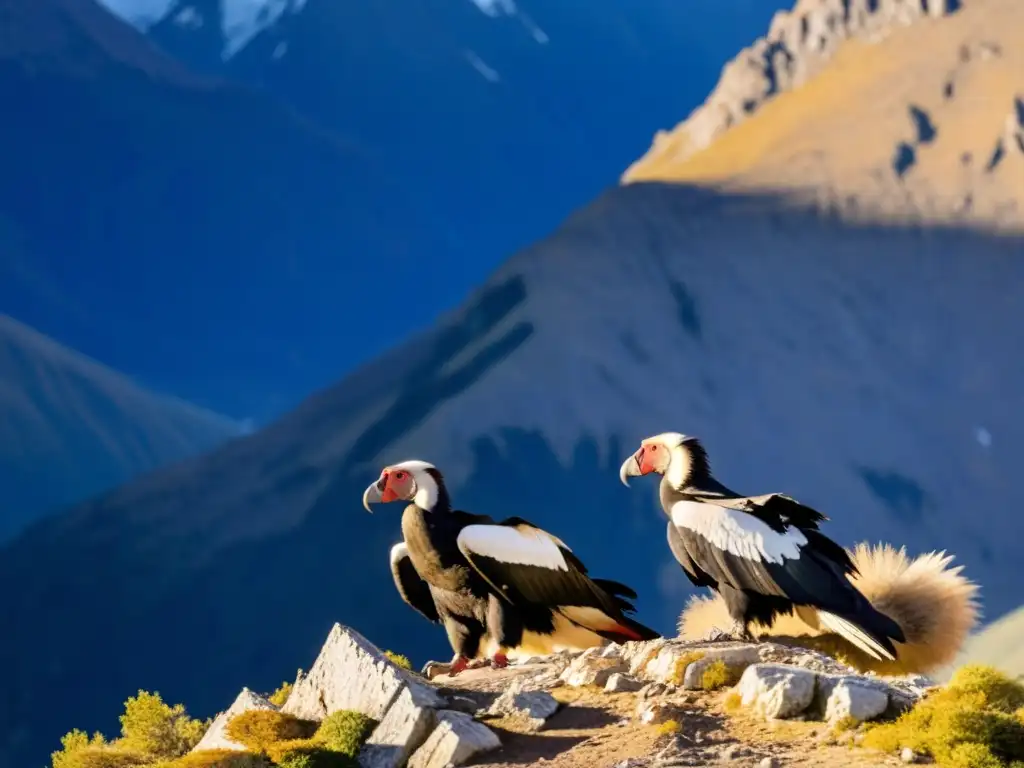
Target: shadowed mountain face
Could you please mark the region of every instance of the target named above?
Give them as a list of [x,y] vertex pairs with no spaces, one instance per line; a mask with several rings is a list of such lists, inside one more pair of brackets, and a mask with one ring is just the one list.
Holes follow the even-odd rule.
[[786,491],[829,514],[828,531],[844,544],[867,540],[951,550],[981,585],[986,614],[991,618],[1017,605],[1018,543],[1024,532],[1019,514],[1002,514],[1020,459],[1024,420],[1015,405],[1024,382],[1024,363],[1007,349],[1005,329],[1020,326],[1021,239],[989,237],[968,231],[857,227],[771,199],[728,197],[676,187],[639,184],[612,191],[576,215],[548,239],[517,255],[458,311],[262,431],[205,457],[150,475],[30,531],[0,562],[0,661],[9,672],[0,705],[5,765],[37,762],[68,727],[109,727],[123,699],[142,686],[210,715],[245,685],[268,689],[310,662],[331,621],[351,623],[378,643],[422,660],[450,655],[442,632],[403,605],[391,584],[386,552],[398,535],[400,505],[384,506],[372,517],[360,507],[360,493],[386,463],[415,456],[433,461],[448,475],[457,506],[499,517],[518,514],[564,538],[596,575],[624,581],[638,590],[642,621],[669,632],[690,589],[668,550],[653,481],[622,488],[615,469],[644,435],[671,429],[703,436],[718,476],[740,492]]
[[4,490],[0,516],[0,544],[38,516],[116,486],[154,468],[201,453],[243,432],[241,425],[178,400],[148,392],[121,375],[67,349],[10,318],[0,314],[0,487]]
[[[0,61],[1,86],[24,106],[0,130],[7,145],[23,148],[0,180],[0,216],[8,217],[24,245],[27,268],[0,284],[0,307],[73,347],[209,408],[266,421],[393,344],[460,301],[514,250],[549,233],[572,209],[614,183],[622,169],[648,146],[653,131],[671,124],[708,91],[725,59],[766,25],[777,0],[616,0],[519,3],[517,14],[488,16],[469,0],[338,2],[169,1],[164,19],[148,29],[153,46],[126,25],[90,38],[75,28],[63,10],[103,15],[93,0],[0,0],[34,23],[10,35],[37,41],[46,59]],[[261,93],[145,77],[128,66],[98,65],[104,52],[127,50],[148,71],[166,71],[179,59],[204,72],[261,89]],[[224,62],[224,26],[235,28],[238,10],[294,7]],[[129,18],[159,3],[107,0]],[[281,110],[282,103],[319,127],[314,128]],[[90,78],[71,77],[68,70],[88,67]]]
[[[339,301],[378,301],[376,292],[354,290],[352,285],[373,285],[381,264],[409,261],[410,254],[435,252],[445,244],[436,227],[410,206],[407,192],[378,169],[362,148],[301,118],[267,94],[193,75],[91,0],[1,0],[0,90],[13,105],[0,123],[0,142],[17,150],[6,159],[0,181],[0,306],[10,315],[97,359],[192,401],[240,416],[260,416],[295,401],[297,382],[304,393],[339,376],[338,337],[374,338],[372,322],[355,334],[339,317]],[[427,291],[444,277],[427,273],[402,283]],[[412,289],[384,289],[389,301],[400,301],[416,294]],[[287,351],[268,357],[268,347]]]

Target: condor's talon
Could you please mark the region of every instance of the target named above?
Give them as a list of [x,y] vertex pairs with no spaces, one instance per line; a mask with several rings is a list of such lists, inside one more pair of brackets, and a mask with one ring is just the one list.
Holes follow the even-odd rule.
[[454,677],[469,668],[469,661],[466,657],[459,656],[453,663],[448,673],[449,677]]

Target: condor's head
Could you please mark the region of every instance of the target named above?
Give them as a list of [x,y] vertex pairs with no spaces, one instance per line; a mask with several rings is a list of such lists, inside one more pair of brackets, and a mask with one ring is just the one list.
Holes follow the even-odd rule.
[[642,439],[639,449],[621,465],[619,474],[621,482],[628,487],[628,478],[656,473],[666,478],[673,488],[681,490],[709,476],[709,465],[706,453],[698,438],[675,432],[668,432]]
[[447,505],[447,495],[441,473],[430,463],[419,460],[410,460],[385,467],[377,481],[367,487],[363,495],[363,507],[372,514],[370,504],[400,501],[412,502],[422,509],[429,511],[439,506]]

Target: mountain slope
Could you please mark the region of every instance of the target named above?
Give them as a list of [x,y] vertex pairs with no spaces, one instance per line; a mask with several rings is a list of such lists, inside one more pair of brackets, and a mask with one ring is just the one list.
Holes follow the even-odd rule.
[[[641,436],[672,427],[703,435],[720,476],[749,493],[784,489],[830,514],[829,531],[846,545],[862,539],[904,542],[912,551],[949,547],[980,584],[987,614],[1016,606],[1016,542],[1024,532],[1019,515],[995,513],[1010,496],[1024,423],[1013,404],[1024,381],[1024,365],[1008,351],[1005,330],[1022,322],[1020,241],[958,231],[853,227],[767,199],[721,198],[709,193],[654,185],[633,185],[610,193],[571,219],[554,236],[519,255],[444,323],[314,398],[273,426],[200,459],[146,477],[31,532],[0,562],[0,620],[8,627],[0,658],[12,671],[1,713],[10,758],[40,754],[70,723],[92,729],[132,690],[143,685],[209,713],[241,684],[266,687],[288,672],[289,660],[308,656],[332,620],[355,622],[385,645],[419,658],[444,652],[443,636],[402,605],[390,582],[385,553],[397,534],[397,510],[370,517],[359,507],[359,494],[383,463],[419,454],[448,470],[459,505],[497,515],[521,514],[562,536],[598,574],[626,581],[639,590],[642,620],[668,631],[689,589],[668,553],[652,487],[622,489],[614,471]],[[39,696],[54,687],[77,692],[49,705],[45,723],[32,717]],[[98,623],[92,597],[101,595],[107,608]],[[75,644],[62,639],[75,626]]]
[[5,315],[0,315],[0,456],[0,485],[3,489],[3,512],[0,516],[0,543],[37,516],[121,484],[144,472],[205,451],[244,432],[241,424],[174,399],[148,392],[121,375],[62,346]]

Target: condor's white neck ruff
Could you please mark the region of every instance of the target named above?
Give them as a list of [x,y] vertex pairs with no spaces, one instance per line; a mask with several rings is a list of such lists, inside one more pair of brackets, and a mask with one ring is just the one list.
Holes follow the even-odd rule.
[[417,490],[412,499],[413,503],[422,509],[429,511],[433,510],[438,501],[439,493],[438,485],[434,479],[426,470],[431,469],[437,469],[432,464],[419,460],[411,460],[392,465],[392,469],[401,469],[409,472],[415,481]]
[[642,445],[657,443],[668,449],[670,457],[669,463],[664,474],[665,479],[674,489],[679,490],[685,488],[690,478],[692,467],[692,460],[689,450],[684,446],[683,442],[687,437],[681,433],[675,432],[666,432],[643,440]]

